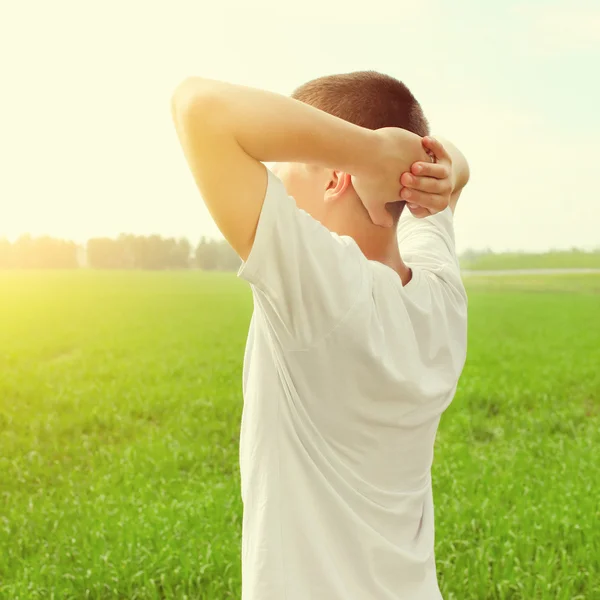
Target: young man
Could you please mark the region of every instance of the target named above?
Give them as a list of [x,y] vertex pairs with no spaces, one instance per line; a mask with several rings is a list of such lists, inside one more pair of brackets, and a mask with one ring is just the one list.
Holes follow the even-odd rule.
[[[465,159],[455,148],[425,137],[429,129],[420,107],[403,83],[374,71],[323,77],[302,86],[290,97],[201,78],[186,79],[173,94],[173,118],[186,157],[203,198],[222,233],[244,261],[238,275],[250,283],[255,302],[244,362],[240,461],[244,510],[242,552],[242,600],[439,600],[434,554],[434,519],[431,477],[434,441],[441,414],[452,400],[466,356],[467,301],[455,252],[452,216],[461,190],[469,178]],[[269,171],[261,162],[278,163]]]

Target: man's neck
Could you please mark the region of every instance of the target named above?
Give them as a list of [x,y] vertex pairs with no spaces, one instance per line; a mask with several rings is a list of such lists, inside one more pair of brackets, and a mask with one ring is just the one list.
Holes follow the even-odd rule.
[[407,285],[410,281],[412,277],[412,271],[404,262],[401,257],[396,240],[395,246],[388,248],[375,249],[373,248],[367,251],[361,247],[361,249],[368,259],[379,262],[393,269],[400,277],[403,286]]
[[[344,212],[341,220],[339,214],[329,216],[327,225],[330,230],[342,235],[347,235],[353,238],[367,259],[382,263],[395,271],[401,280],[404,287],[412,279],[412,271],[403,261],[400,254],[397,236],[397,228],[384,229],[372,223],[360,200],[356,198],[356,209],[350,212]],[[400,217],[399,213],[396,218]]]
[[400,252],[397,239],[396,228],[383,232],[381,228],[374,226],[372,226],[377,228],[371,231],[363,229],[352,236],[360,248],[367,259],[381,263],[393,269],[399,276],[404,286],[408,284],[412,277],[412,270],[403,262]]

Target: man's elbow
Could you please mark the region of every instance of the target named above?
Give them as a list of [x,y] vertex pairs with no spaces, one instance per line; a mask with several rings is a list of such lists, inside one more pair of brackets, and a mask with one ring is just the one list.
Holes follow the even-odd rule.
[[201,121],[205,121],[206,116],[213,114],[221,107],[222,101],[211,81],[198,77],[188,77],[181,82],[174,90],[171,97],[171,108],[173,116],[179,119],[187,117],[204,117]]

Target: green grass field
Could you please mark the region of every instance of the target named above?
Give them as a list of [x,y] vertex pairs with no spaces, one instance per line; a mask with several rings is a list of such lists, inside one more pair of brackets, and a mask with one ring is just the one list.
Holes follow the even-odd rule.
[[[229,274],[74,271],[70,272],[0,272],[0,599],[240,599],[240,510],[238,461],[242,356],[252,299],[244,284]],[[441,422],[434,467],[438,572],[445,600],[526,599],[570,600],[600,597],[600,275],[467,279],[470,299],[470,344],[468,361],[455,400]]]
[[503,270],[526,269],[600,269],[600,249],[593,252],[588,252],[576,250],[570,251],[557,251],[541,253],[493,253],[470,257],[464,254],[461,260],[462,269],[475,270]]

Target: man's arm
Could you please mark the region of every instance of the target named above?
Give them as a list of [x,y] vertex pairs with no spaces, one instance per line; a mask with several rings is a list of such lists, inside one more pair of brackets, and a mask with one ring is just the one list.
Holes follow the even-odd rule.
[[372,197],[360,196],[375,223],[391,226],[391,216],[385,209],[385,203],[400,200],[400,176],[414,161],[427,159],[420,137],[400,129],[374,131],[357,126],[294,99],[262,90],[195,77],[187,79],[177,87],[172,98],[172,115],[187,160],[202,196],[219,229],[244,261],[251,251],[267,185],[267,174],[263,162],[301,162],[334,169],[356,176]]

